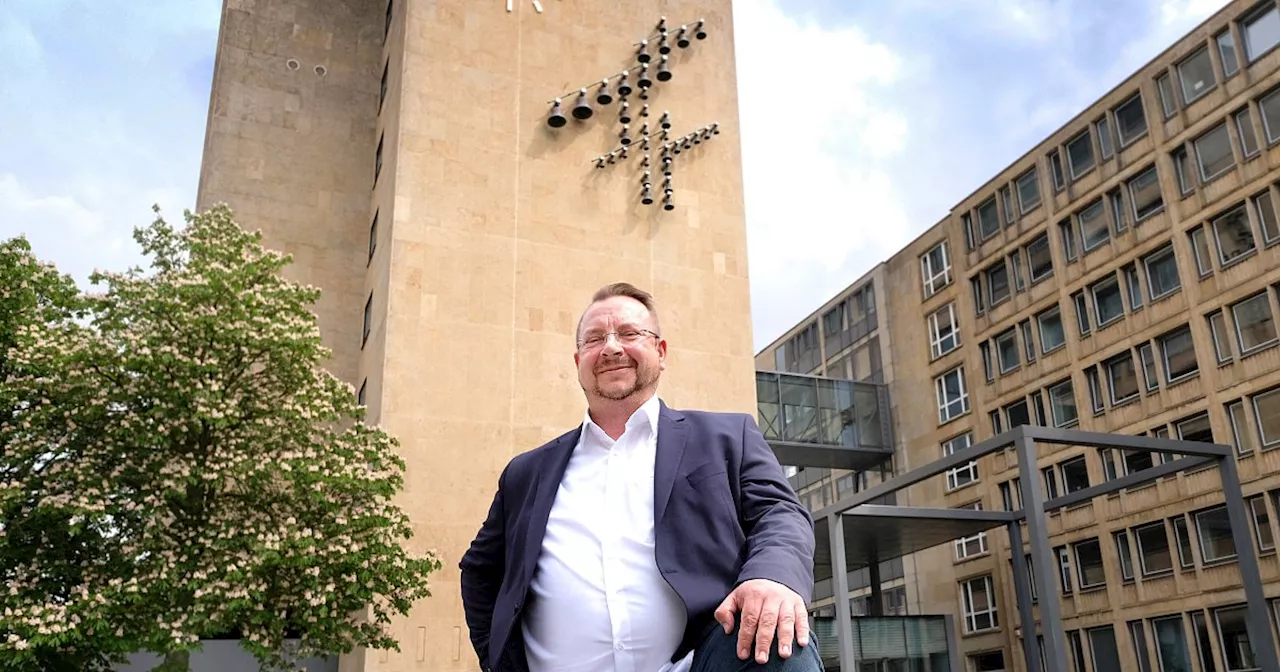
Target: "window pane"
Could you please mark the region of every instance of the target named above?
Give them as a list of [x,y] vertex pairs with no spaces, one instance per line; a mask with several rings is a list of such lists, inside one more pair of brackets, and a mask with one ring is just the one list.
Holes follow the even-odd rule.
[[1136,367],[1131,353],[1126,353],[1121,356],[1108,362],[1106,366],[1112,403],[1116,404],[1137,396],[1139,391]]
[[1037,169],[1034,167],[1018,178],[1017,184],[1020,212],[1025,213],[1039,204],[1040,200],[1040,194],[1038,186],[1038,180]]
[[1169,76],[1167,73],[1159,76],[1156,81],[1165,118],[1171,117],[1176,111],[1176,102],[1173,97],[1172,87]]
[[1278,339],[1269,296],[1265,291],[1236,304],[1232,308],[1240,349],[1242,354],[1272,343]]
[[1180,281],[1177,270],[1176,263],[1172,247],[1167,247],[1147,257],[1146,262],[1148,277],[1148,285],[1152,301],[1172,292],[1180,287]]
[[1089,131],[1085,132],[1069,141],[1066,146],[1072,178],[1077,178],[1093,167],[1094,159],[1091,135]]
[[1242,152],[1245,157],[1253,156],[1259,150],[1257,139],[1252,125],[1250,109],[1245,108],[1236,113],[1235,118],[1237,129],[1241,139],[1242,148]]
[[1029,244],[1026,248],[1030,266],[1030,274],[1032,282],[1039,281],[1053,272],[1052,254],[1049,244],[1048,234],[1043,234]]
[[1264,551],[1274,549],[1275,545],[1265,500],[1261,495],[1249,500],[1250,510],[1259,549]]
[[1227,335],[1225,320],[1222,311],[1216,311],[1208,316],[1208,320],[1215,349],[1215,353],[1218,363],[1222,363],[1228,361],[1234,356],[1231,347],[1231,342]]
[[1145,343],[1139,347],[1139,352],[1143,366],[1144,380],[1148,391],[1158,388],[1159,383],[1154,360],[1153,348],[1150,343]]
[[1248,632],[1246,607],[1241,606],[1215,610],[1214,614],[1218,629],[1226,670],[1230,672],[1259,669],[1258,664],[1253,654],[1253,649]]
[[1234,162],[1228,131],[1225,123],[1217,126],[1196,139],[1193,143],[1199,168],[1199,176],[1202,181],[1207,181],[1221,174],[1230,168]]
[[1148,575],[1168,571],[1173,568],[1173,563],[1171,550],[1166,529],[1163,522],[1135,529],[1135,533],[1138,541],[1141,566],[1144,575]]
[[977,212],[978,216],[981,238],[985,240],[999,231],[1000,227],[997,205],[993,196],[978,206]]
[[1088,251],[1094,249],[1108,240],[1110,232],[1105,216],[1103,203],[1100,199],[1079,213],[1078,217],[1083,243],[1083,250]]
[[1224,266],[1233,261],[1250,253],[1256,249],[1256,244],[1244,205],[1238,207],[1213,220],[1212,224],[1217,242],[1220,263]]
[[1113,275],[1108,279],[1094,285],[1093,290],[1096,315],[1099,327],[1124,317],[1124,307],[1121,287],[1117,277]]
[[1161,672],[1191,672],[1191,666],[1189,649],[1181,615],[1167,618],[1156,619],[1152,621],[1157,657],[1157,663]]
[[1110,127],[1106,116],[1105,115],[1096,121],[1095,126],[1095,130],[1098,136],[1100,155],[1102,159],[1108,159],[1114,152]]
[[1147,131],[1147,127],[1141,94],[1138,94],[1115,109],[1115,115],[1117,130],[1121,146],[1125,146],[1138,138]]
[[1166,380],[1172,382],[1192,374],[1198,371],[1198,365],[1195,354],[1191,330],[1187,326],[1160,338],[1162,354],[1165,362]]
[[1259,427],[1260,436],[1263,446],[1268,447],[1280,444],[1280,388],[1258,395],[1253,398],[1255,417]]
[[1211,254],[1203,226],[1197,226],[1189,232],[1193,251],[1195,258],[1198,272],[1201,277],[1208,275],[1213,271],[1213,266]]
[[1123,667],[1121,663],[1112,625],[1089,630],[1088,634],[1093,662],[1093,672],[1123,672]]
[[1224,75],[1228,77],[1236,72],[1239,66],[1233,36],[1229,28],[1219,33],[1215,38],[1218,48],[1223,69]]
[[993,306],[1008,298],[1010,294],[1010,290],[1008,272],[1005,262],[1001,261],[987,271],[987,278],[989,285],[990,297],[991,305]]
[[1205,562],[1213,562],[1230,558],[1236,556],[1236,551],[1225,506],[1220,506],[1216,508],[1195,514],[1195,519],[1200,541],[1202,556]]
[[1065,344],[1065,335],[1059,309],[1056,307],[1038,316],[1042,352],[1047,353]]
[[1263,123],[1264,131],[1268,142],[1274,142],[1280,138],[1280,91],[1276,91],[1262,98],[1258,102]]
[[1216,81],[1209,53],[1207,48],[1202,48],[1194,54],[1177,65],[1176,69],[1178,73],[1182,91],[1184,103],[1189,104],[1206,93],[1212,88]]
[[1238,454],[1247,454],[1253,452],[1254,448],[1253,437],[1248,422],[1243,401],[1238,400],[1229,404],[1227,408],[1229,419],[1231,423],[1234,443]]
[[1268,245],[1280,239],[1280,225],[1270,190],[1261,193],[1255,197],[1254,202],[1258,217],[1262,227],[1263,239]]
[[1163,209],[1164,204],[1157,171],[1155,165],[1131,179],[1129,185],[1135,220],[1139,221]]
[[1247,61],[1252,62],[1272,48],[1280,41],[1280,15],[1275,7],[1271,6],[1263,12],[1248,19],[1241,25]]
[[998,361],[1001,374],[1014,370],[1020,363],[1019,352],[1016,337],[1016,332],[1011,329],[997,336],[996,341],[996,346]]
[[1019,426],[1032,424],[1031,421],[1026,400],[1024,399],[1004,407],[1006,419],[1009,429]]
[[1085,458],[1082,456],[1063,463],[1061,467],[1064,492],[1069,493],[1088,488],[1090,484]]
[[1078,413],[1072,385],[1069,381],[1049,389],[1051,412],[1055,426],[1062,427],[1072,424],[1078,420]]
[[1081,588],[1095,587],[1105,584],[1105,575],[1100,544],[1097,539],[1075,543],[1076,557]]

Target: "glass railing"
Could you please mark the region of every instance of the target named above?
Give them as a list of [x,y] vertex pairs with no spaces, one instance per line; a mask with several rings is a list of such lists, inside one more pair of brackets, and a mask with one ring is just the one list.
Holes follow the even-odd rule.
[[[853,617],[851,637],[856,665],[853,670],[907,670],[923,672],[951,672],[947,620],[942,616],[923,615],[917,616]],[[840,643],[837,637],[837,620],[833,617],[812,618],[812,628],[818,642],[820,655],[828,669],[838,664]]]

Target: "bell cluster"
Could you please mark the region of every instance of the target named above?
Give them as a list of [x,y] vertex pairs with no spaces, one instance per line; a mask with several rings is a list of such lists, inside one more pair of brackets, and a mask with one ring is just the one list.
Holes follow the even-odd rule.
[[[655,81],[666,82],[671,80],[670,57],[673,47],[685,49],[691,46],[693,40],[704,40],[707,36],[704,19],[692,24],[683,24],[673,31],[667,24],[666,17],[661,17],[654,32],[640,42],[635,53],[636,64],[615,75],[601,79],[598,84],[592,84],[554,99],[547,123],[552,128],[562,128],[569,122],[563,110],[564,98],[576,94],[576,99],[569,113],[574,119],[584,121],[594,116],[595,110],[592,105],[592,99],[601,107],[609,105],[616,99],[620,101],[620,120],[624,124],[630,124],[627,99],[638,89],[638,97],[642,100],[648,100],[648,92],[654,85]],[[615,78],[617,81],[612,92],[609,87]],[[589,90],[594,87],[594,96],[589,96]],[[631,81],[634,73],[634,87]]]

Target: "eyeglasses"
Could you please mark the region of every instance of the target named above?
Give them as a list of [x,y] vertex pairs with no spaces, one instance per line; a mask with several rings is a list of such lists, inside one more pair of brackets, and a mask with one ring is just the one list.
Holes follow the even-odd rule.
[[646,329],[628,329],[620,332],[594,333],[588,335],[577,343],[578,348],[584,350],[592,350],[603,346],[607,340],[609,336],[616,336],[621,345],[632,345],[649,336],[661,338],[658,334]]

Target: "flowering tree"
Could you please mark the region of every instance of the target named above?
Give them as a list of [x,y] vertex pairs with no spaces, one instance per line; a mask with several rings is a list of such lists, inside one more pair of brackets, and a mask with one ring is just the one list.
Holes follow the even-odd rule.
[[[225,206],[187,217],[187,228],[177,231],[161,219],[135,233],[154,273],[94,274],[105,293],[84,298],[90,321],[42,318],[17,325],[4,393],[18,400],[0,426],[1,549],[13,547],[12,531],[43,518],[67,521],[66,531],[84,551],[80,560],[0,552],[0,576],[12,577],[7,595],[0,595],[0,658],[40,670],[33,652],[84,647],[97,651],[146,650],[165,654],[167,669],[186,669],[186,655],[204,637],[235,632],[264,665],[283,668],[301,657],[349,652],[353,647],[399,648],[382,626],[430,594],[427,577],[441,565],[434,552],[410,553],[411,525],[392,501],[402,486],[403,465],[391,436],[364,423],[353,389],[321,368],[328,356],[310,309],[319,292],[282,279],[288,257],[262,248],[259,235],[240,230]],[[42,583],[55,569],[76,580],[51,595]],[[95,637],[114,637],[105,647]]]

